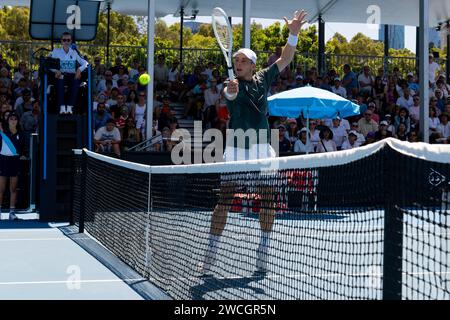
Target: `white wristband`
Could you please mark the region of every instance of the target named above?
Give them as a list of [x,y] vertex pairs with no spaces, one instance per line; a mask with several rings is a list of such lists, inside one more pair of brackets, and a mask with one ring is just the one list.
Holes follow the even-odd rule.
[[298,36],[295,36],[291,34],[290,33],[287,41],[287,44],[293,47],[296,47],[298,42]]

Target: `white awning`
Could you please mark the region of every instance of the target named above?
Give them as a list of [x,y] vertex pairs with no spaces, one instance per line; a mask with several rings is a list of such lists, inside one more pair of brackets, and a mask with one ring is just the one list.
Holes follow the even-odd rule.
[[[265,0],[252,1],[251,8],[251,18],[259,18],[280,19],[284,16],[290,17],[295,9],[304,9],[308,11],[308,19],[312,22],[316,21],[320,12],[325,22],[370,23],[380,24],[401,25],[419,26],[419,0],[304,0],[300,1],[284,0],[269,1]],[[178,15],[181,6],[185,7],[185,14],[190,15],[193,10],[198,10],[197,16],[209,16],[212,9],[217,6],[222,7],[231,17],[241,17],[243,10],[243,0],[156,0],[156,16],[161,17],[171,14]],[[112,9],[120,13],[146,16],[148,0],[113,0]],[[442,22],[450,20],[450,0],[430,0],[430,10],[429,19],[431,28]],[[29,6],[30,0],[1,0],[2,5],[18,5]]]

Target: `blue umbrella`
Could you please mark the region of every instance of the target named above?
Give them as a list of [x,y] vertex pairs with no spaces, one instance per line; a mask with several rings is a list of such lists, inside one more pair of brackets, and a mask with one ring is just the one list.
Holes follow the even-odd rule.
[[[307,127],[309,131],[309,118],[320,119],[324,118],[329,119],[334,119],[338,115],[342,118],[360,114],[360,106],[344,98],[329,91],[309,86],[307,86],[282,92],[269,97],[268,100],[269,115],[293,118],[298,118],[302,113],[307,119]],[[307,134],[307,144],[309,144],[309,134]]]
[[332,119],[338,115],[342,118],[360,114],[360,106],[340,96],[329,91],[309,86],[307,86],[282,92],[269,97],[268,100],[269,114],[272,116],[279,116],[293,118],[298,118],[302,113],[314,119],[323,119],[321,118]]

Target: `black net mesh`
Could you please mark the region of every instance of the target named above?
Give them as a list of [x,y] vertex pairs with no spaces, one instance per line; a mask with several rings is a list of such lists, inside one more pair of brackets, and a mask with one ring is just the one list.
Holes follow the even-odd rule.
[[79,198],[85,199],[78,206],[87,232],[129,265],[174,299],[449,299],[449,225],[448,178],[450,174],[450,163],[428,161],[396,152],[387,145],[374,153],[361,150],[361,156],[348,162],[335,160],[327,154],[329,165],[314,166],[317,158],[296,157],[286,160],[281,169],[268,172],[247,169],[245,164],[235,171],[225,170],[223,164],[182,173],[170,167],[157,170],[143,166],[135,170],[90,154],[84,155],[85,167]]

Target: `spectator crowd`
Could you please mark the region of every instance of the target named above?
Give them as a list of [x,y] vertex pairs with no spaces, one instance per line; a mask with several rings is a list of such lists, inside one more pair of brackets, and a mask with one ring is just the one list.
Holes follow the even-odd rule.
[[[312,153],[351,149],[390,137],[412,142],[419,141],[420,105],[421,95],[416,74],[411,72],[403,76],[397,67],[388,75],[383,68],[376,70],[376,75],[367,65],[358,73],[347,64],[340,70],[331,69],[321,75],[315,67],[303,70],[301,66],[285,69],[271,85],[270,95],[294,88],[312,86],[327,90],[357,103],[360,107],[360,115],[347,118],[325,119],[311,119],[308,128],[305,118],[268,117],[270,128],[279,130],[280,152]],[[182,119],[202,120],[204,129],[216,128],[225,133],[230,119],[223,93],[227,78],[213,62],[194,66],[191,72],[185,72],[178,60],[167,63],[165,55],[159,54],[155,64],[153,114],[153,128],[151,149],[155,151],[170,151],[176,142],[169,139],[172,133],[180,127],[173,106],[183,105]],[[102,63],[101,58],[95,57],[93,67],[95,84],[93,110],[93,127],[95,151],[114,153],[118,155],[146,139],[147,98],[147,88],[139,83],[138,77],[147,71],[137,58],[129,65],[125,65],[119,56],[109,69]],[[37,131],[40,108],[37,76],[29,71],[25,63],[20,62],[16,68],[10,67],[0,55],[0,129],[10,112],[15,112],[20,120],[20,129],[27,135]],[[431,54],[430,56],[429,95],[429,121],[431,143],[450,143],[450,87]],[[280,53],[279,47],[262,66],[267,67],[276,60]]]

